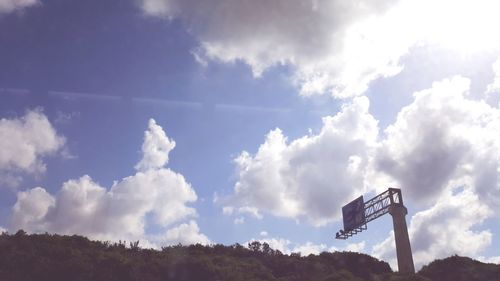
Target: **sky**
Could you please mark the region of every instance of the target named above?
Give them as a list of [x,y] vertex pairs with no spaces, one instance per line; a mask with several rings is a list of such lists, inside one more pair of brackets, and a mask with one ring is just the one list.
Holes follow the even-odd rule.
[[345,241],[333,239],[342,226],[341,207],[362,194],[366,200],[391,187],[401,188],[408,213],[406,218],[416,267],[455,254],[469,256],[486,262],[500,263],[500,72],[499,3],[485,0],[361,0],[351,1],[329,0],[121,0],[0,0],[0,230],[87,235],[90,239],[140,241],[140,246],[156,248],[177,244],[244,244],[257,239],[285,253],[317,254],[323,251],[359,251],[383,259],[396,268],[394,240],[390,215],[369,223],[367,230]]

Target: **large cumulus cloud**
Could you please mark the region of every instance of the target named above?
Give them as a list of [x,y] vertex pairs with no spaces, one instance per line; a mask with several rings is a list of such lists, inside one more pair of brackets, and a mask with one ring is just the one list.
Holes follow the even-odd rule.
[[[393,74],[399,70],[397,63],[399,56],[407,50],[406,44],[381,45],[372,30],[366,29],[374,24],[365,22],[385,13],[398,0],[356,1],[340,1],[336,0],[322,1],[282,0],[260,1],[188,1],[166,0],[143,0],[139,1],[146,14],[171,18],[181,18],[190,32],[200,39],[200,48],[195,52],[197,58],[227,62],[242,61],[251,66],[254,75],[258,76],[270,66],[290,64],[295,70],[294,81],[300,85],[302,94],[322,93],[328,91],[337,96],[346,96],[355,95],[366,90],[367,84],[376,77]],[[362,21],[364,25],[356,25]]]
[[323,118],[323,127],[317,135],[312,134],[289,142],[279,128],[270,132],[254,156],[244,151],[234,160],[237,166],[238,180],[234,188],[234,194],[220,200],[222,204],[227,204],[225,209],[226,213],[238,212],[259,214],[263,212],[278,216],[306,220],[316,225],[321,225],[338,219],[341,206],[356,195],[364,192],[364,174],[368,164],[368,157],[375,144],[378,132],[377,122],[368,112],[369,103],[367,98],[361,97],[344,106],[337,115]]
[[414,94],[414,101],[399,112],[396,122],[385,130],[386,136],[381,143],[374,160],[375,171],[389,176],[397,182],[411,199],[424,202],[431,202],[447,189],[451,189],[465,185],[473,187],[480,197],[492,207],[498,206],[500,202],[500,140],[497,135],[500,130],[500,110],[481,100],[474,100],[468,96],[470,84],[469,78],[457,77],[434,83],[431,88]]
[[[145,135],[143,147],[143,157],[137,166],[137,173],[114,183],[112,187],[108,189],[98,184],[88,175],[65,182],[57,194],[51,195],[44,189],[39,187],[18,193],[17,201],[13,208],[11,226],[13,230],[22,228],[30,232],[41,232],[45,231],[69,234],[82,234],[96,239],[115,240],[141,240],[148,245],[184,243],[209,243],[208,238],[199,232],[199,228],[194,220],[178,225],[173,225],[196,216],[196,210],[187,205],[198,200],[195,191],[182,175],[164,167],[167,163],[169,151],[173,148],[173,141],[168,138],[162,128],[151,119]],[[146,228],[152,226],[161,229],[162,233],[146,233]]]
[[[401,187],[407,203],[411,202],[414,208],[422,210],[411,218],[410,233],[416,261],[419,266],[435,258],[456,253],[480,257],[481,251],[491,245],[492,233],[488,230],[477,230],[485,220],[499,213],[500,199],[500,109],[469,95],[470,79],[457,76],[436,82],[430,88],[415,93],[413,101],[399,112],[395,122],[387,127],[383,134],[378,134],[377,123],[368,111],[368,99],[357,98],[334,117],[325,118],[323,128],[318,135],[308,135],[289,142],[280,130],[271,131],[254,156],[245,151],[236,159],[238,178],[230,199],[231,207],[225,213],[244,212],[270,213],[275,216],[294,218],[306,218],[316,226],[337,220],[341,206],[352,198],[369,191],[380,191],[390,186]],[[391,233],[387,239],[375,247],[373,254],[394,261],[394,241]]]
[[[497,214],[500,201],[500,142],[498,136],[500,129],[500,109],[489,105],[483,100],[475,100],[469,97],[470,80],[462,77],[454,77],[436,83],[429,89],[415,93],[413,102],[401,110],[395,123],[386,129],[386,136],[382,142],[374,158],[375,170],[378,175],[389,176],[379,182],[394,182],[402,187],[406,196],[415,202],[421,202],[431,207],[412,216],[409,230],[415,261],[418,267],[434,259],[456,254],[480,257],[481,251],[491,245],[492,233],[488,230],[478,230],[484,220]],[[387,239],[374,247],[374,254],[395,263],[393,233]]]
[[147,15],[159,17],[180,19],[186,27],[200,42],[198,49],[192,51],[196,58],[203,63],[210,60],[231,63],[241,61],[250,66],[255,76],[259,76],[268,68],[278,65],[288,65],[292,71],[292,79],[299,87],[301,94],[308,95],[327,92],[336,97],[346,97],[358,95],[367,90],[370,83],[380,77],[387,77],[399,73],[402,68],[401,58],[410,52],[412,47],[447,48],[470,54],[482,50],[491,50],[500,46],[500,41],[495,34],[500,21],[494,11],[498,10],[498,4],[488,0],[466,0],[462,1],[442,0],[384,0],[370,1],[360,0],[352,1],[330,0],[243,0],[239,1],[223,0],[195,1],[191,0],[138,0],[139,5]]

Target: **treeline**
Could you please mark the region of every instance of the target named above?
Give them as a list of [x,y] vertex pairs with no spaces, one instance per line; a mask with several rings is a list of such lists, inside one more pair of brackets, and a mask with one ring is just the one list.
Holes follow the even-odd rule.
[[[40,280],[118,280],[122,281],[133,280],[153,281],[157,280],[236,281],[281,281],[302,280],[307,281],[364,280],[500,280],[499,266],[485,264],[465,258],[455,257],[440,261],[436,261],[425,267],[415,276],[401,276],[393,272],[387,263],[364,254],[345,252],[322,253],[318,255],[302,256],[298,254],[286,255],[270,247],[265,243],[254,242],[246,246],[237,244],[229,246],[219,245],[204,246],[200,245],[164,247],[160,250],[142,249],[138,242],[126,243],[121,241],[116,243],[93,241],[81,236],[67,236],[44,234],[27,235],[23,230],[11,235],[6,233],[0,234],[0,281],[27,280],[31,281]],[[460,268],[459,277],[445,279]],[[463,262],[468,266],[459,266]]]

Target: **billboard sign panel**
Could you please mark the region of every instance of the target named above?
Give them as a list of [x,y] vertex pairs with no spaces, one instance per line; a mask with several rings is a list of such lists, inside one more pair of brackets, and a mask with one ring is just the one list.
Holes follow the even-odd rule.
[[365,224],[365,220],[364,203],[363,196],[359,197],[343,207],[342,208],[344,231],[348,232],[364,224]]

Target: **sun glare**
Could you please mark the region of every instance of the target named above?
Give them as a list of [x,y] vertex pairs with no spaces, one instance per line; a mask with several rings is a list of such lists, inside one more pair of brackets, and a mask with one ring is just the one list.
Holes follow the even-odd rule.
[[[436,46],[457,51],[464,54],[471,54],[493,50],[500,47],[500,37],[497,30],[500,25],[500,18],[498,14],[500,10],[500,1],[482,0],[404,0],[382,16],[368,18],[368,19],[352,26],[348,39],[347,50],[352,50],[352,45],[364,46],[372,51],[376,49],[378,53],[389,55],[398,54],[414,45],[425,45]],[[356,52],[354,57],[358,57],[360,52]],[[359,44],[362,40],[367,44]]]
[[420,15],[417,17],[412,17],[412,29],[416,31],[420,40],[430,44],[435,44],[465,53],[475,53],[489,50],[500,46],[500,38],[497,34],[497,29],[500,25],[500,17],[497,16],[500,9],[500,1],[482,0],[462,0],[456,1],[444,0],[442,1],[413,1],[408,12],[414,15]]
[[440,7],[443,13],[443,18],[435,18],[438,29],[437,41],[447,47],[453,48],[465,52],[472,52],[485,51],[490,48],[494,48],[500,46],[500,38],[497,33],[500,25],[500,17],[497,16],[500,9],[500,1],[495,1],[477,0],[475,1],[447,1],[452,5],[444,5],[448,7],[453,7],[453,9],[447,11],[445,7]]

